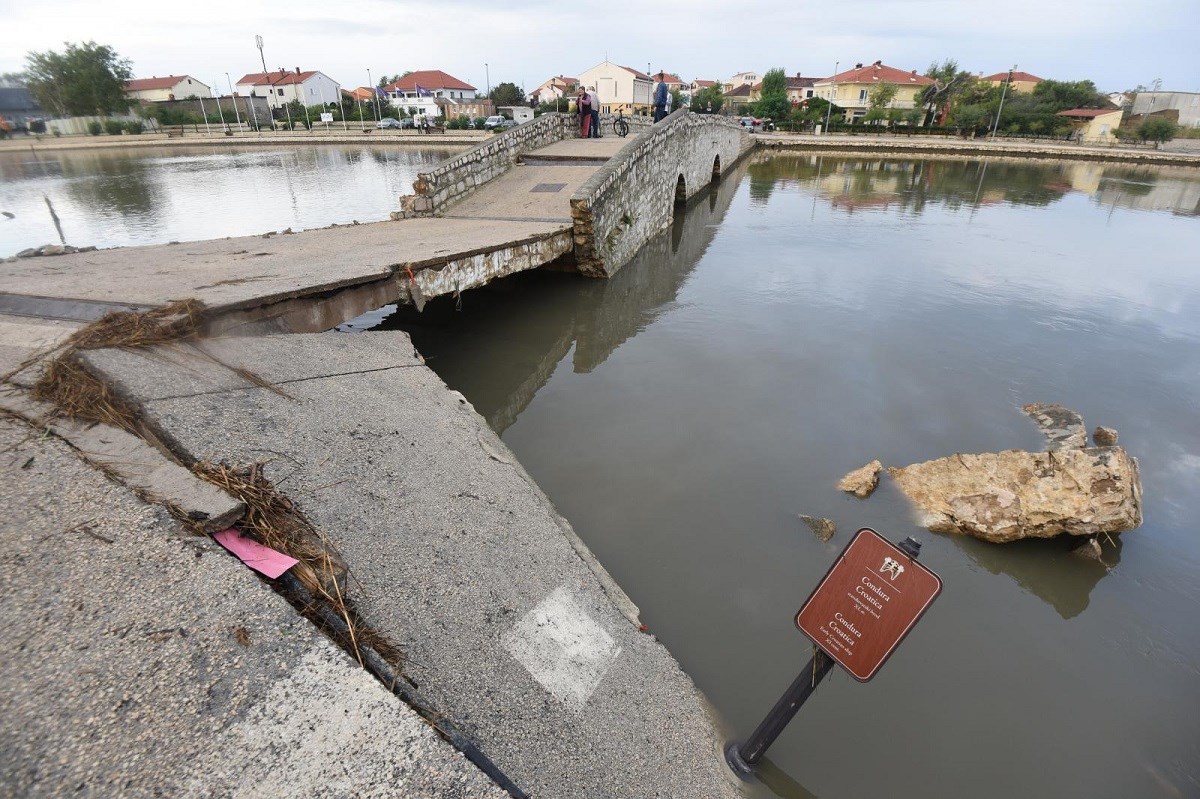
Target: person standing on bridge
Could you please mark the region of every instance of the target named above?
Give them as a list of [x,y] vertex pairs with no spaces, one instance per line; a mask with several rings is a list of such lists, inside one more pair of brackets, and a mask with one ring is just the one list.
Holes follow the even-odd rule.
[[576,104],[579,116],[580,124],[580,138],[588,138],[591,123],[590,104],[590,100],[589,95],[585,88],[580,87],[576,99]]
[[600,102],[594,86],[589,86],[587,92],[590,104],[591,124],[591,129],[590,133],[592,138],[601,138],[600,129]]
[[667,114],[667,107],[669,100],[669,93],[668,88],[660,72],[660,79],[656,86],[653,100],[654,114],[654,123],[660,122]]

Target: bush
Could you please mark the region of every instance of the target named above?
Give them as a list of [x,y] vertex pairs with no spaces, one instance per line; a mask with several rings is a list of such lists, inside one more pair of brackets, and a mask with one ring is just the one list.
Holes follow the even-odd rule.
[[1138,127],[1138,133],[1142,139],[1155,142],[1160,145],[1164,142],[1174,138],[1178,133],[1178,127],[1176,123],[1168,119],[1162,118],[1149,118]]
[[121,135],[125,128],[124,124],[116,120],[109,119],[104,121],[104,126],[105,132],[109,135]]
[[126,124],[125,130],[132,135],[138,135],[144,132],[143,122],[140,120],[132,120]]
[[97,136],[101,133],[103,127],[99,121],[93,120],[87,124],[87,130],[90,135]]

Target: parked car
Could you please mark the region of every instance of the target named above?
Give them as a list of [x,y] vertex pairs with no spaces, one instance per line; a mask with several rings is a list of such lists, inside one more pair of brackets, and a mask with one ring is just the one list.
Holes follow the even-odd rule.
[[740,118],[739,123],[742,126],[753,131],[754,130],[762,130],[762,121],[752,116],[748,116]]
[[484,123],[484,128],[491,129],[505,126],[503,125],[507,120],[503,116],[495,115],[487,118]]
[[401,129],[410,129],[415,128],[416,124],[414,119],[410,117],[406,117],[399,120]]
[[377,128],[382,129],[393,128],[397,128],[397,129],[405,127],[400,120],[394,118],[386,117],[377,122]]
[[509,119],[503,119],[498,127],[505,129],[515,127],[519,124],[517,121]]

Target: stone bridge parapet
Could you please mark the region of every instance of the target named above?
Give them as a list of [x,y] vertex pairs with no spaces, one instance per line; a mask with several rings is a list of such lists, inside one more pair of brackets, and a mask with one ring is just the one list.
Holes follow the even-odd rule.
[[[432,171],[419,173],[413,185],[415,194],[401,197],[401,212],[395,216],[403,218],[438,215],[445,212],[449,206],[463,199],[479,187],[498,177],[517,165],[520,155],[578,135],[578,116],[570,113],[547,113],[501,133],[439,164]],[[629,121],[634,130],[649,123],[648,119],[634,118]],[[606,116],[603,124],[609,123],[612,117]]]
[[735,122],[718,116],[693,114],[682,108],[636,137],[577,190],[570,200],[575,236],[575,254],[578,270],[588,276],[608,277],[630,260],[656,233],[670,225],[676,206],[684,204],[715,181],[755,146],[753,137]]

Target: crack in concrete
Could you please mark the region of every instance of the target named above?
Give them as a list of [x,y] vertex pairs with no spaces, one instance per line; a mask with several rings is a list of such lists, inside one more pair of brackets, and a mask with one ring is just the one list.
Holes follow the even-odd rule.
[[[287,385],[314,380],[401,369],[413,368],[425,365],[419,362],[412,364],[399,364],[375,368],[306,376],[284,380],[268,381],[275,385]],[[263,387],[252,385],[234,386],[204,391],[173,395],[168,395],[146,398],[144,402],[155,402],[229,393],[254,389],[259,389]]]

